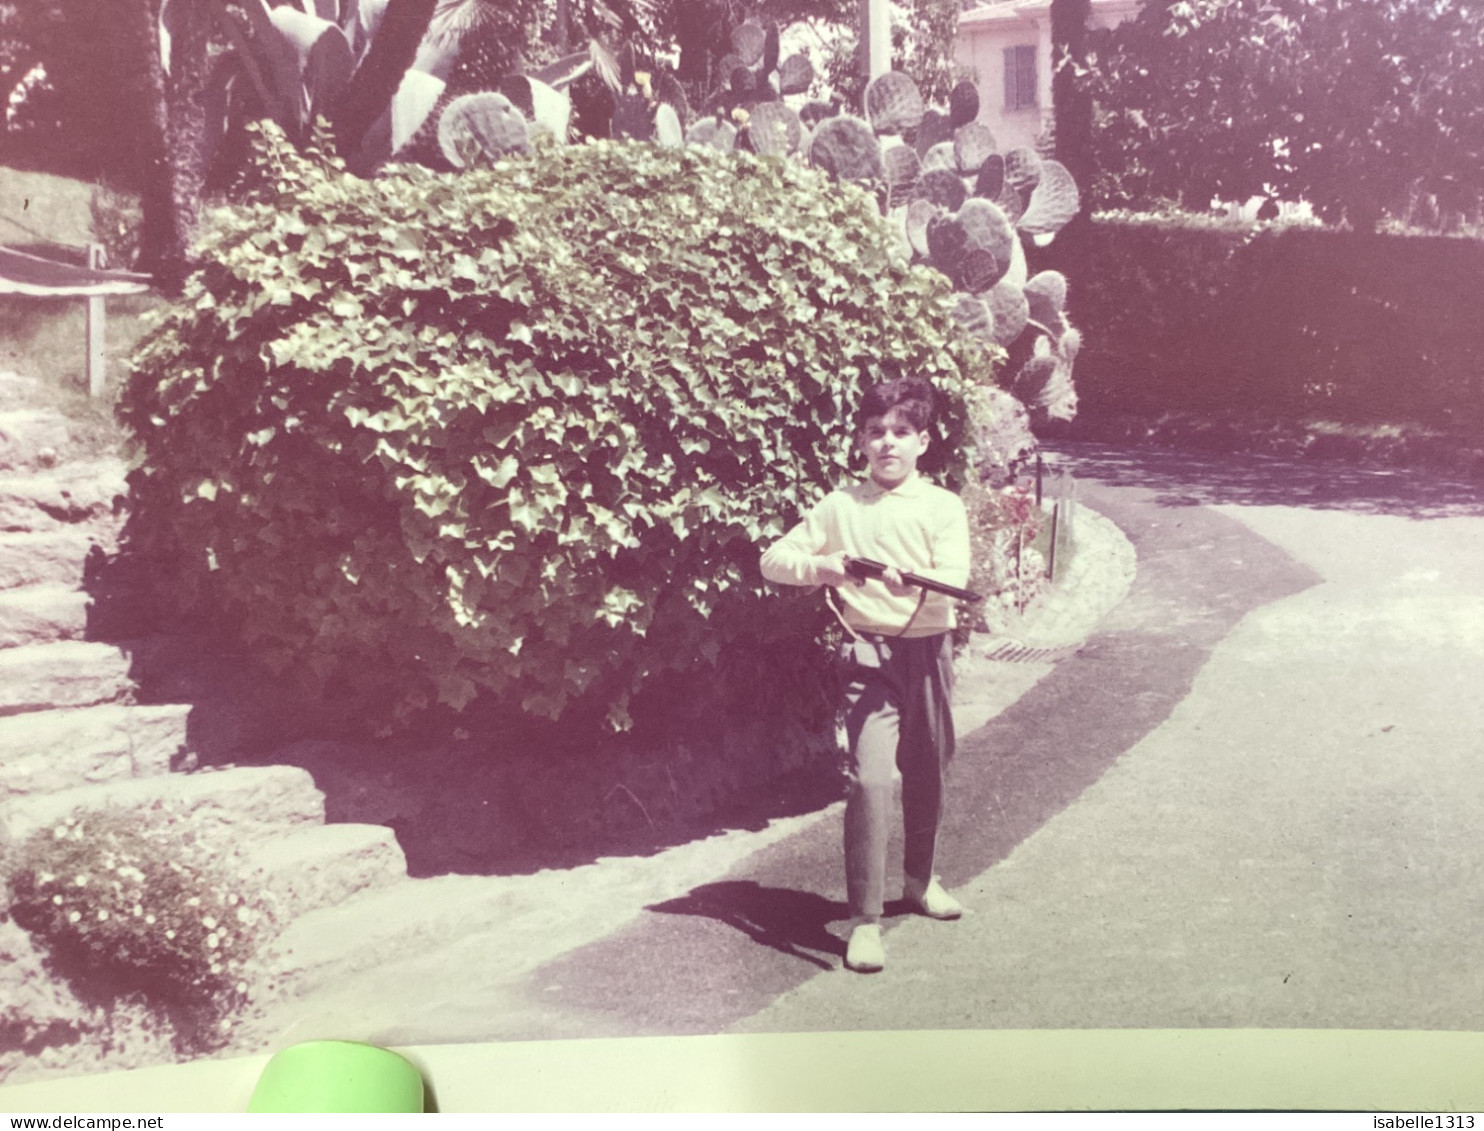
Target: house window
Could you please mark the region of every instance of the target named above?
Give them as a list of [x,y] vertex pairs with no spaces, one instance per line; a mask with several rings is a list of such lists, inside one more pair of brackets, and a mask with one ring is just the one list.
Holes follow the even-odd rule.
[[1005,109],[1010,111],[1034,108],[1037,104],[1036,46],[1032,45],[1004,48]]

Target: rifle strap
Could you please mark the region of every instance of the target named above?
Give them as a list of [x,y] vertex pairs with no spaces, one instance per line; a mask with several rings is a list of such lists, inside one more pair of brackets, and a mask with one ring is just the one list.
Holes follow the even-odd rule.
[[[849,624],[837,602],[837,597],[834,587],[825,585],[825,600],[827,605],[848,634],[856,640],[862,639],[859,633]],[[927,589],[920,589],[917,603],[911,615],[905,625],[897,633],[892,634],[891,638],[901,637],[912,626],[925,603],[928,593]]]

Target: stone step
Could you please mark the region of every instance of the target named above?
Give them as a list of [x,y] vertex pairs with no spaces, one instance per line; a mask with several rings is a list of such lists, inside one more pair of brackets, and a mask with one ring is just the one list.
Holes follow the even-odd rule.
[[72,436],[71,424],[66,417],[51,411],[27,408],[0,411],[0,468],[47,467],[55,465],[60,455],[68,449]]
[[267,834],[279,835],[289,827],[323,823],[325,802],[308,771],[298,767],[270,766],[170,774],[89,785],[53,793],[14,799],[0,808],[0,827],[6,840],[16,841],[79,812],[112,807],[138,811],[142,821],[152,811],[162,819],[192,821],[207,835],[229,835],[237,841]]
[[248,851],[247,862],[267,873],[269,892],[275,897],[276,911],[282,921],[295,919],[312,910],[341,904],[350,898],[406,880],[406,859],[392,829],[385,826],[365,824],[333,824],[307,827],[281,834]]
[[53,792],[94,783],[167,774],[174,758],[186,747],[188,706],[178,704],[141,706],[111,704],[77,709],[32,712],[0,718],[0,804],[14,797]]
[[84,580],[86,563],[91,554],[108,551],[111,539],[106,532],[84,529],[55,529],[37,532],[0,532],[0,590],[38,584],[59,584],[74,588],[80,587]]
[[498,893],[502,885],[484,876],[449,875],[425,879],[411,879],[337,905],[310,911],[289,924],[262,959],[286,993],[300,995],[355,972],[447,944],[465,936],[497,927],[507,909]]
[[44,471],[0,475],[0,531],[43,531],[89,524],[115,527],[120,523],[127,496],[126,467],[120,460],[70,463]]
[[82,639],[87,629],[90,600],[88,594],[61,584],[53,583],[0,591],[0,648]]
[[57,708],[82,707],[122,700],[133,691],[129,657],[114,645],[79,641],[55,642],[0,649],[0,716]]

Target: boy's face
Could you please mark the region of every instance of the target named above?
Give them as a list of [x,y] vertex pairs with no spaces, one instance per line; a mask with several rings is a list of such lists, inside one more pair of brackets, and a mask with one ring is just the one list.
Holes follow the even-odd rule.
[[868,418],[862,428],[859,441],[861,450],[869,462],[871,478],[880,486],[891,488],[903,482],[915,471],[918,460],[928,447],[929,437],[928,432],[918,430],[900,408],[892,408],[886,415]]

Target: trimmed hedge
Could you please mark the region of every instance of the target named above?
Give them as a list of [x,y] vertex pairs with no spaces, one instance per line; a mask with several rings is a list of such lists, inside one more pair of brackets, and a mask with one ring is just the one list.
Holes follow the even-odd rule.
[[1167,224],[1101,219],[1090,226],[1069,307],[1086,336],[1077,371],[1082,415],[1095,420],[1101,410],[1261,411],[1288,417],[1314,416],[1354,423],[1392,422],[1476,426],[1484,422],[1484,321],[1478,317],[1478,295],[1484,292],[1484,245],[1470,240],[1363,234],[1297,227],[1253,230],[1244,226]]
[[406,165],[364,182],[318,151],[302,156],[266,128],[265,180],[253,202],[217,214],[202,249],[206,263],[140,350],[120,411],[144,446],[133,480],[138,549],[178,564],[177,595],[189,607],[210,609],[262,659],[308,692],[362,702],[368,722],[487,699],[537,718],[582,718],[622,729],[640,692],[661,709],[698,701],[822,717],[833,712],[819,643],[826,621],[816,597],[763,590],[757,552],[853,467],[849,439],[865,371],[891,358],[930,378],[942,395],[936,469],[951,484],[964,481],[971,459],[969,414],[999,355],[964,339],[952,317],[949,284],[939,273],[909,266],[870,197],[789,161],[628,142],[552,147],[453,176]]

